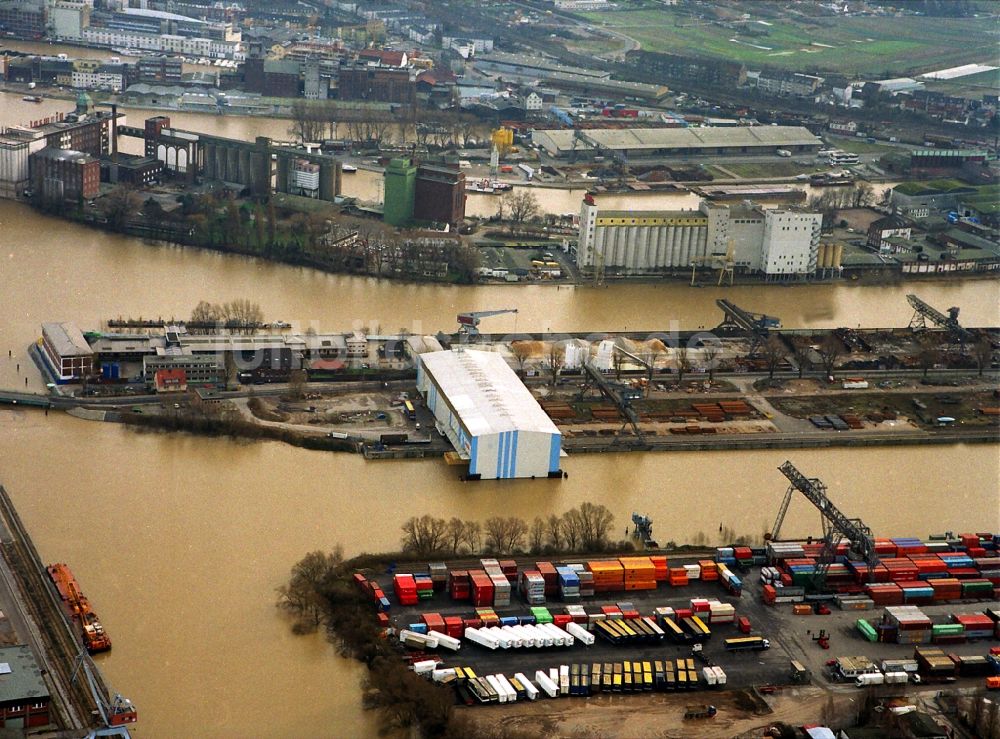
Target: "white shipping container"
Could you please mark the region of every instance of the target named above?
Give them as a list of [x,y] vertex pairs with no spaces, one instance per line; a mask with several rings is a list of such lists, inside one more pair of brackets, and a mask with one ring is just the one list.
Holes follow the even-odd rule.
[[569,665],[560,665],[559,670],[559,683],[560,695],[564,696],[569,694]]
[[454,668],[446,668],[442,669],[434,669],[431,674],[433,682],[441,682],[449,677],[454,677],[456,673]]
[[507,703],[507,691],[504,689],[495,675],[487,675],[486,678],[487,681],[497,694],[499,703]]
[[537,670],[535,676],[535,681],[543,692],[550,698],[555,698],[558,694],[558,687],[543,670]]
[[703,676],[706,682],[710,686],[715,686],[717,683],[716,675],[712,667],[703,667],[702,672]]
[[580,625],[574,622],[571,622],[566,625],[566,629],[569,634],[586,646],[592,646],[595,642],[595,636],[589,632]]
[[517,631],[511,626],[504,626],[500,629],[506,636],[506,637],[510,642],[510,648],[524,648],[524,643]]
[[485,647],[491,650],[496,650],[499,646],[499,640],[489,634],[485,633],[480,630],[472,628],[466,628],[464,637],[472,642]]
[[517,693],[504,674],[497,674],[496,677],[501,686],[507,695],[507,702],[509,703],[516,702],[517,698]]
[[909,676],[907,672],[903,671],[898,672],[889,672],[884,675],[886,685],[887,684],[904,684],[908,682]]
[[714,666],[713,669],[715,673],[716,679],[717,684],[721,686],[727,684],[727,676],[723,669],[719,666]]
[[458,651],[461,646],[461,641],[443,633],[432,630],[428,635],[436,638],[437,640],[438,646],[446,648],[452,651]]
[[415,662],[412,666],[413,671],[417,674],[424,674],[431,673],[436,667],[438,663],[434,660],[426,660]]
[[520,682],[524,689],[528,700],[536,700],[538,696],[539,691],[528,679],[523,673],[516,673],[515,678]]
[[425,646],[429,646],[429,641],[428,636],[417,632],[406,629],[401,629],[398,635],[399,640],[401,643],[409,639],[415,641],[419,642]]

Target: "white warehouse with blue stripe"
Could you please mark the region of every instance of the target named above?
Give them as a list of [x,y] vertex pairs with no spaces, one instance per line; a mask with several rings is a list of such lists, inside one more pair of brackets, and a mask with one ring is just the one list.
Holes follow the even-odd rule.
[[491,479],[560,477],[561,433],[501,355],[493,352],[460,348],[453,350],[418,354],[417,386],[434,416],[438,430],[445,434],[461,458],[469,462],[468,479]]

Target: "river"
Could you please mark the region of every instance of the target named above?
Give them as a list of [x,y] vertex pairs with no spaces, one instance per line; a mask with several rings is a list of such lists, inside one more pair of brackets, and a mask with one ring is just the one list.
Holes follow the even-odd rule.
[[[336,656],[320,637],[294,637],[274,605],[274,591],[302,553],[342,543],[348,555],[396,547],[401,523],[415,513],[475,518],[514,513],[530,519],[592,500],[606,504],[624,529],[633,510],[652,516],[658,540],[689,541],[703,532],[713,544],[719,524],[755,535],[769,528],[785,490],[784,478],[774,469],[786,459],[828,483],[831,496],[849,515],[862,517],[880,535],[922,535],[943,530],[1000,529],[1000,463],[994,445],[793,451],[712,452],[579,456],[566,459],[567,480],[463,483],[440,461],[367,462],[356,456],[312,452],[275,443],[253,443],[139,432],[52,413],[4,409],[0,413],[0,474],[45,560],[69,563],[115,641],[114,651],[98,659],[111,683],[138,704],[141,717],[136,736],[372,736],[375,722],[359,708],[362,669]],[[492,286],[481,288],[403,284],[341,276],[194,249],[152,246],[40,215],[22,205],[0,200],[0,387],[41,387],[25,353],[45,320],[73,320],[88,329],[113,316],[186,316],[197,301],[249,297],[260,302],[267,317],[334,330],[359,324],[433,332],[453,327],[458,311],[514,306],[520,314],[490,319],[490,331],[657,330],[714,326],[720,317],[713,301],[722,294],[746,307],[780,316],[786,326],[906,325],[911,313],[904,294],[913,291],[938,308],[959,305],[966,325],[999,325],[997,282],[927,282],[909,286],[692,289],[678,284],[613,285],[608,287]],[[819,516],[803,500],[795,500],[787,517],[786,534],[819,533]]]

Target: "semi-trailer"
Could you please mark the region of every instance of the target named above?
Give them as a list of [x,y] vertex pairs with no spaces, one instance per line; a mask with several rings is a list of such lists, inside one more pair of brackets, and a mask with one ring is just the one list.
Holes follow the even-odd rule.
[[759,636],[750,636],[744,637],[729,638],[724,641],[724,646],[727,651],[756,651],[770,649],[770,640]]
[[865,687],[875,685],[880,685],[886,683],[886,676],[881,673],[865,673],[857,676],[855,680],[855,685],[858,687]]
[[536,700],[538,696],[539,691],[524,674],[519,672],[515,674],[515,678],[519,681],[523,688],[527,699],[530,700]]
[[542,692],[544,692],[548,697],[553,698],[557,697],[559,693],[559,689],[557,685],[549,676],[545,670],[537,670],[535,676],[535,681]]
[[591,646],[595,643],[595,639],[594,635],[575,622],[571,622],[566,625],[566,631],[578,641],[587,646]]
[[895,672],[888,672],[884,674],[884,682],[887,684],[905,684],[909,682],[909,674],[904,671],[897,671]]

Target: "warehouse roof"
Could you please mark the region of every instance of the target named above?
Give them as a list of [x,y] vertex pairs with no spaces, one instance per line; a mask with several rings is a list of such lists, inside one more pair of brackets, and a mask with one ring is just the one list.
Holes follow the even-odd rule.
[[43,333],[49,340],[60,357],[83,356],[92,356],[93,352],[79,328],[74,323],[68,322],[62,323],[50,322],[42,324]]
[[618,150],[713,147],[774,146],[783,145],[819,145],[821,141],[804,127],[790,126],[744,126],[738,127],[596,129],[580,132],[581,137],[599,147]]
[[25,645],[0,647],[0,703],[30,699],[37,702],[50,696],[46,687],[37,663],[29,647]]
[[426,353],[419,356],[426,371],[433,379],[443,397],[471,436],[482,436],[515,430],[559,434],[558,429],[500,354],[491,352],[474,350],[458,350]]

